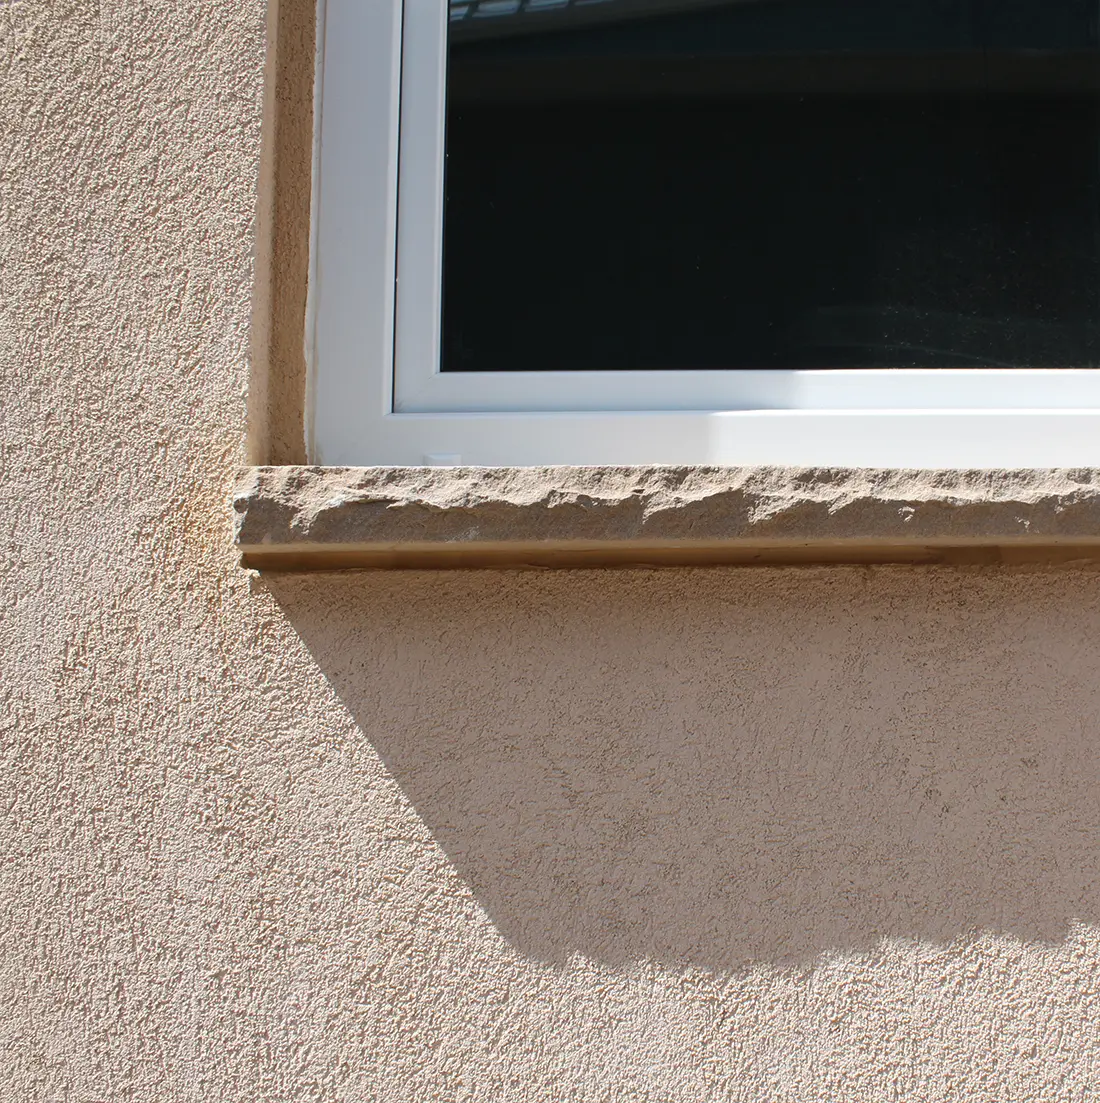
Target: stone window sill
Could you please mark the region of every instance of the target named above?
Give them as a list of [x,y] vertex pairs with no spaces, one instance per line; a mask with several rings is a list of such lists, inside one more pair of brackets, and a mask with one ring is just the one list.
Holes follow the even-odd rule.
[[235,493],[235,542],[244,566],[269,571],[365,568],[662,566],[666,565],[872,563],[1100,563],[1100,469],[968,471],[670,467],[424,468],[269,466],[243,470]]

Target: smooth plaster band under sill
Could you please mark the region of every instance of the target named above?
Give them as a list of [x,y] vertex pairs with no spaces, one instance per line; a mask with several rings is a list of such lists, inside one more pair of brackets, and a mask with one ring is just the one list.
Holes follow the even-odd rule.
[[1100,469],[951,471],[798,468],[628,467],[468,468],[271,466],[243,470],[235,493],[236,543],[245,566],[266,570],[437,567],[555,567],[651,565],[860,563],[1100,563]]

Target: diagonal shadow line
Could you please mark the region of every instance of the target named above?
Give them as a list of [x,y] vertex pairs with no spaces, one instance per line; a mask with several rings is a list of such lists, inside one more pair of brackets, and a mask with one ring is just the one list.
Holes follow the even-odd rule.
[[269,576],[263,579],[358,725],[502,935],[526,956],[559,963],[575,953],[616,965],[647,959],[729,972],[755,963],[808,964],[825,952],[868,951],[886,937],[946,943],[982,930],[1050,944],[1063,940],[1072,921],[1100,921],[1100,678],[1100,580],[1088,574],[890,568],[826,570],[383,574]]

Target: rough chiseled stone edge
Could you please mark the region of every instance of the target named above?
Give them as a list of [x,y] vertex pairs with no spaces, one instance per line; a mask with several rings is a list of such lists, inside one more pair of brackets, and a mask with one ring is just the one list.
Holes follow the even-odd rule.
[[417,547],[475,548],[481,545],[609,545],[617,543],[759,545],[869,544],[934,546],[1100,544],[1100,469],[1016,470],[902,470],[754,467],[337,468],[291,466],[250,468],[242,471],[234,498],[236,545],[247,558],[249,552]]

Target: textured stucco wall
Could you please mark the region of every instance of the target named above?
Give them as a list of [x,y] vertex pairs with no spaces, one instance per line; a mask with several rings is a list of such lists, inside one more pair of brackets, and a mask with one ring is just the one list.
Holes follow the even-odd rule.
[[0,629],[0,1098],[6,1101],[637,1100],[1091,1100],[1100,1092],[1100,574],[900,568],[546,574],[470,573],[251,578],[233,563],[227,495],[244,454],[265,16],[261,0],[9,0],[0,4],[0,332],[2,393]]

